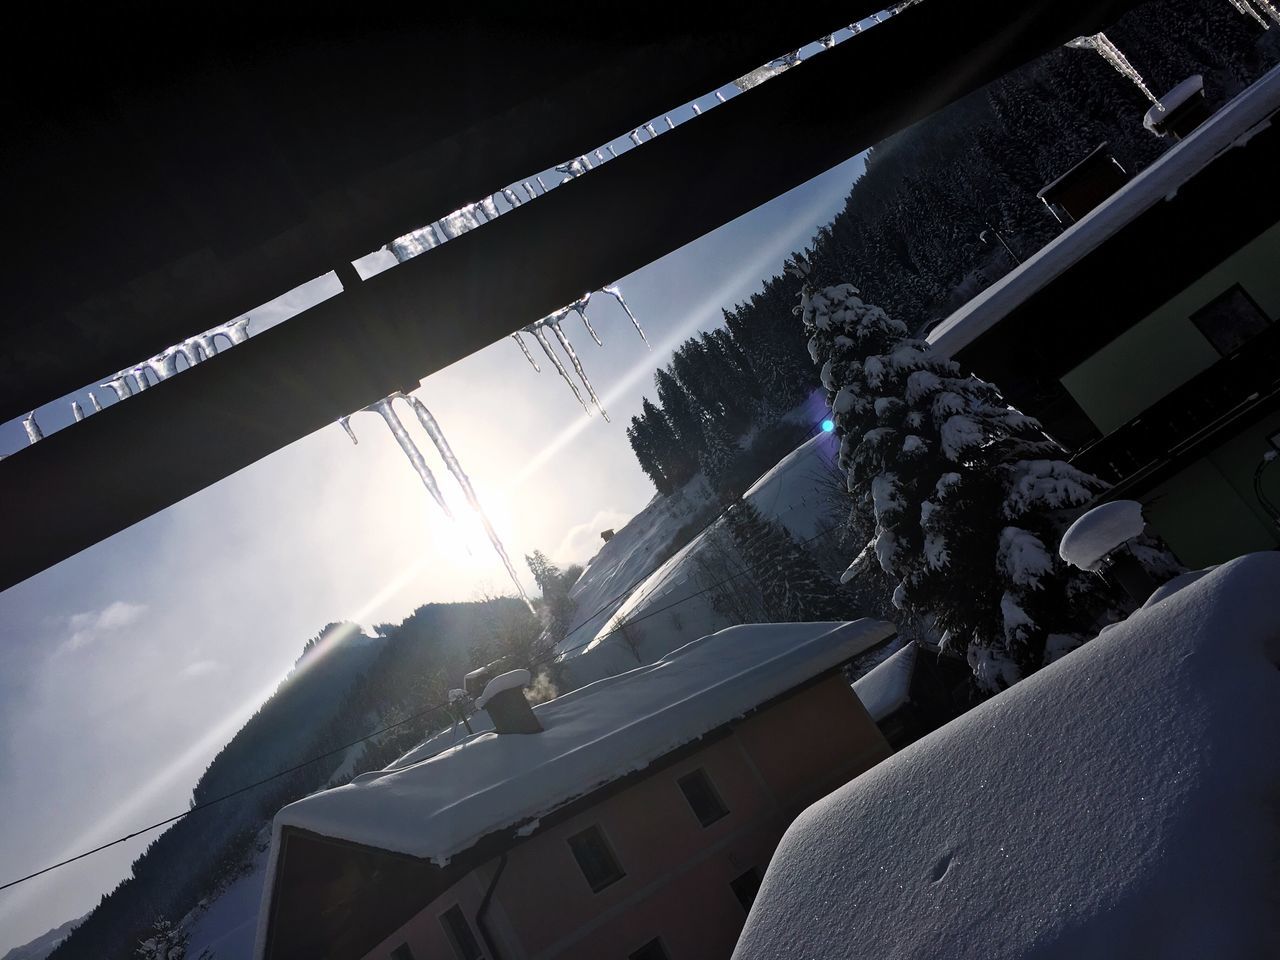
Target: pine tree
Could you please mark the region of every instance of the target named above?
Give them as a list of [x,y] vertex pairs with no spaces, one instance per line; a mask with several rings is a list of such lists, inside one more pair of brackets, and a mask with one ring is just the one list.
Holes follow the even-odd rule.
[[[556,642],[564,638],[571,626],[571,621],[576,605],[569,595],[569,585],[558,566],[553,563],[538,549],[526,556],[525,560],[541,593],[542,608],[547,621],[546,628],[549,635]],[[521,630],[513,630],[513,635],[522,635]]]
[[187,949],[188,935],[181,927],[176,927],[166,919],[161,917],[153,921],[148,937],[139,942],[134,955],[142,960],[185,960]]
[[843,597],[839,585],[821,571],[813,557],[786,529],[776,522],[765,519],[753,505],[744,500],[733,505],[727,515],[731,533],[746,566],[759,588],[766,615],[775,622],[811,622],[843,618]]
[[[840,439],[839,466],[847,473],[848,489],[874,520],[874,535],[846,573],[849,578],[873,559],[897,581],[894,605],[932,620],[946,645],[965,654],[981,689],[999,690],[1042,665],[1046,658],[1082,642],[1117,612],[1117,597],[1101,580],[1064,565],[1054,549],[1069,520],[1105,486],[1059,458],[1061,451],[1035,422],[1007,405],[994,385],[962,375],[956,363],[936,356],[926,342],[908,338],[906,326],[863,300],[850,284],[802,292],[801,309],[812,358],[820,365]],[[803,274],[808,266],[799,261],[794,268]]]
[[736,444],[725,429],[715,420],[708,418],[704,427],[705,447],[699,456],[699,464],[713,490],[722,490],[737,456],[738,449]]

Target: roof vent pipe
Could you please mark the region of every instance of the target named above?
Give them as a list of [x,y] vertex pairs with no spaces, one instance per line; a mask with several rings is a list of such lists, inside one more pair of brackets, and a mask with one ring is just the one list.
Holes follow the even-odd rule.
[[476,701],[476,707],[486,710],[493,722],[496,732],[500,734],[531,734],[539,732],[543,729],[524,695],[524,689],[531,681],[529,670],[517,669],[495,677],[488,682],[482,694]]

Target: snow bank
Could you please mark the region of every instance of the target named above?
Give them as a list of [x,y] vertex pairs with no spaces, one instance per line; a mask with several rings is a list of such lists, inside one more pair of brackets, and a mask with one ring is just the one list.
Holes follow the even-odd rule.
[[738,626],[694,641],[655,663],[584,687],[533,708],[545,731],[535,735],[513,737],[481,732],[419,764],[363,775],[351,784],[317,794],[284,807],[275,819],[275,850],[281,827],[288,826],[444,863],[489,833],[522,824],[647,764],[893,635],[893,626],[879,621],[861,620],[852,622]]
[[912,640],[854,683],[853,690],[874,721],[879,722],[907,702],[912,674],[917,654],[916,644]]
[[1280,585],[1280,553],[1247,555],[1213,570],[1118,624],[1093,641],[882,763],[804,812],[787,833],[770,866],[736,951],[737,960],[824,957],[1064,958],[1069,957],[1238,958],[1280,955],[1280,913],[1275,910],[1280,868],[1280,754],[1273,737],[1280,724],[1280,611],[1273,598]]
[[[707,577],[700,568],[701,558],[718,559],[717,540],[728,541],[723,520],[718,520],[644,579],[629,593],[617,599],[606,616],[591,622],[588,630],[575,633],[579,650],[571,652],[566,642],[565,675],[571,684],[579,685],[629,669],[639,662],[650,662],[695,638],[729,625],[728,619],[713,608]],[[837,522],[834,492],[842,488],[842,480],[832,467],[839,445],[832,435],[822,433],[802,443],[752,485],[743,496],[766,518],[778,521],[800,540],[809,540]],[[591,611],[578,594],[580,616]],[[588,575],[604,557],[604,549],[588,569]]]
[[1222,153],[1246,141],[1280,106],[1280,67],[1276,67],[1252,84],[1105,201],[1006,276],[958,309],[929,333],[927,339],[941,356],[954,356],[1049,283],[1092,252],[1131,221],[1173,194]]
[[1131,500],[1120,500],[1103,504],[1090,510],[1078,518],[1063,535],[1059,552],[1062,559],[1082,570],[1095,570],[1106,555],[1129,540],[1142,535],[1145,527],[1141,504]]
[[628,588],[654,571],[664,553],[680,530],[708,510],[713,497],[705,482],[698,477],[678,493],[669,497],[656,496],[643,510],[617,531],[588,563],[582,575],[570,590],[570,597],[578,604],[572,630],[561,645],[569,653],[580,651],[601,629],[601,625],[626,597]]

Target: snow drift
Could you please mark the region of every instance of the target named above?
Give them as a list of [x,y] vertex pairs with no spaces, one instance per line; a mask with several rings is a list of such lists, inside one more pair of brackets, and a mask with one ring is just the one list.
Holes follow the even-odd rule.
[[872,769],[803,813],[787,833],[770,867],[734,956],[740,960],[803,957],[1065,958],[1072,957],[1242,958],[1280,955],[1280,753],[1273,740],[1280,723],[1280,613],[1273,598],[1280,581],[1280,553],[1251,554],[1181,584],[1096,639]]

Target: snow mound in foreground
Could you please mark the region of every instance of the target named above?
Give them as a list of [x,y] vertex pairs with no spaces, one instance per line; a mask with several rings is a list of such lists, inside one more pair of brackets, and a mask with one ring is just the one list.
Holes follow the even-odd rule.
[[882,763],[804,812],[788,831],[770,866],[734,956],[740,960],[803,957],[1065,958],[1070,957],[1233,958],[1280,956],[1280,817],[1280,753],[1273,738],[1280,725],[1280,609],[1273,600],[1280,583],[1280,553],[1245,556],[1213,570],[1106,631],[1102,636]]

